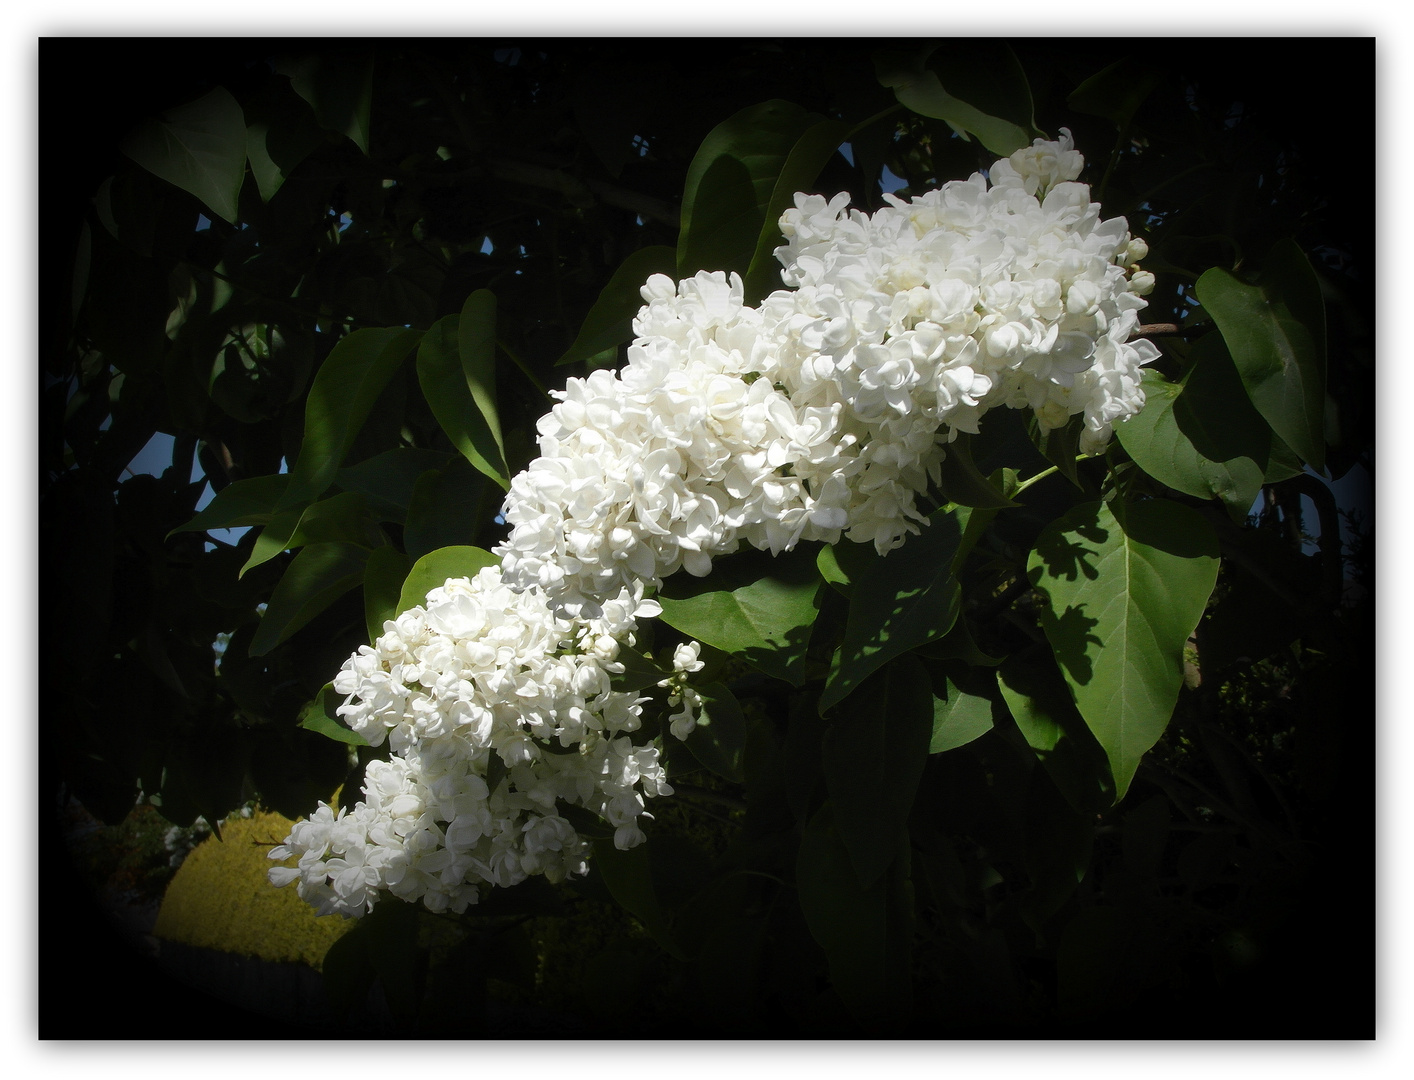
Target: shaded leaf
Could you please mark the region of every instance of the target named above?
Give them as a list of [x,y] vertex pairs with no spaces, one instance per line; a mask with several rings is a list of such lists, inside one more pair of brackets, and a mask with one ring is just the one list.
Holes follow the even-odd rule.
[[1249,285],[1225,269],[1215,267],[1205,272],[1195,285],[1196,294],[1221,331],[1252,403],[1280,437],[1316,470],[1324,469],[1326,380],[1325,317],[1319,283],[1304,253],[1292,240],[1282,240],[1268,254],[1260,282]]
[[211,503],[186,523],[173,530],[168,535],[190,531],[206,531],[245,526],[258,526],[270,524],[290,479],[287,474],[275,474],[234,481],[217,493]]
[[361,583],[368,553],[366,549],[346,542],[326,542],[307,545],[295,557],[276,586],[250,646],[250,656],[261,656],[287,639],[341,596]]
[[695,728],[685,740],[689,749],[698,762],[714,773],[734,783],[745,782],[744,757],[749,724],[736,699],[722,682],[711,682],[696,688],[702,697],[702,708]]
[[671,932],[668,914],[655,886],[650,860],[652,856],[652,843],[642,843],[626,851],[619,850],[610,839],[594,840],[594,864],[614,899],[625,909],[635,916],[661,947],[677,959],[686,961],[688,957]]
[[971,435],[961,432],[946,448],[946,455],[940,467],[941,475],[940,491],[946,500],[960,506],[972,508],[998,509],[1016,506],[1005,491],[979,470],[973,460],[971,452]]
[[[1029,126],[984,111],[945,89],[940,75],[948,79],[947,66],[930,64],[933,46],[920,49],[881,49],[874,54],[875,71],[880,83],[893,90],[898,100],[915,113],[944,121],[964,136],[973,135],[991,152],[1005,156],[1031,143]],[[966,85],[975,98],[981,89],[977,84]],[[964,78],[949,78],[949,82],[966,83]]]
[[928,749],[929,754],[941,753],[969,743],[993,728],[992,701],[984,696],[965,692],[948,678],[945,697],[933,695],[933,721],[931,739]]
[[136,128],[120,145],[123,152],[153,174],[192,194],[221,219],[234,224],[238,216],[237,203],[246,165],[246,131],[244,115],[238,102],[220,85],[189,104],[169,110],[161,121],[147,120]]
[[408,574],[411,563],[407,555],[400,553],[391,545],[384,545],[371,552],[365,567],[363,584],[365,617],[371,643],[383,634],[383,622],[396,618],[403,583]]
[[1181,384],[1174,385],[1153,369],[1142,370],[1142,383],[1146,400],[1142,411],[1116,427],[1116,436],[1130,456],[1151,476],[1174,489],[1199,498],[1220,498],[1234,519],[1242,523],[1263,482],[1271,444],[1269,428],[1250,403],[1220,336],[1212,333],[1193,345],[1193,353],[1197,358]]
[[338,341],[317,372],[306,403],[303,440],[279,509],[288,509],[318,497],[333,481],[380,393],[418,341],[421,331],[399,328],[357,330]]
[[834,155],[849,132],[849,125],[832,118],[815,122],[798,137],[781,167],[764,210],[764,220],[748,270],[744,275],[744,294],[747,303],[755,303],[782,285],[779,265],[773,251],[785,242],[778,223],[782,213],[794,205],[795,193],[812,191],[820,172]]
[[700,270],[747,272],[757,248],[775,186],[795,144],[817,118],[798,105],[777,99],[741,110],[718,125],[705,137],[688,169],[683,196],[677,255],[677,277],[686,279]]
[[368,510],[364,496],[351,492],[343,492],[300,509],[285,510],[276,515],[257,537],[248,560],[240,571],[241,575],[282,553],[314,542],[345,542],[369,549],[382,544],[382,537]]
[[573,343],[557,362],[557,366],[589,360],[633,338],[632,321],[644,303],[640,290],[649,277],[655,274],[677,277],[677,254],[675,248],[658,245],[639,249],[625,258],[601,292],[588,313]]
[[740,657],[766,673],[798,686],[804,680],[809,631],[816,615],[814,597],[820,583],[812,550],[801,546],[774,559],[763,552],[749,551],[715,562],[711,575],[700,579],[679,575],[666,581],[658,598],[663,610],[663,621],[693,638]]
[[300,715],[299,726],[345,744],[357,746],[369,745],[363,737],[348,727],[338,716],[337,707],[343,703],[343,695],[338,694],[331,683],[325,685]]
[[1074,110],[1109,119],[1121,133],[1128,128],[1139,108],[1158,83],[1161,73],[1151,66],[1126,57],[1108,66],[1082,82],[1067,98],[1067,104]]
[[454,458],[441,469],[429,471],[419,478],[409,504],[404,532],[404,547],[409,558],[415,560],[433,550],[463,544],[476,538],[479,530],[491,522],[477,519],[480,513],[490,514],[482,505],[482,495],[486,481],[483,475],[462,459]]
[[928,673],[915,657],[900,657],[863,684],[852,699],[848,718],[837,719],[824,733],[821,749],[822,767],[830,799],[837,811],[835,827],[848,850],[858,883],[867,887],[877,881],[895,857],[927,759],[934,722],[933,696]]
[[335,478],[337,485],[345,490],[357,492],[365,496],[371,511],[383,520],[404,523],[418,478],[429,470],[442,468],[452,457],[444,452],[405,447],[400,447],[376,455],[354,465],[341,468]]
[[950,567],[962,535],[955,515],[940,509],[930,516],[920,535],[909,538],[902,547],[869,564],[854,582],[844,640],[837,665],[831,671],[819,704],[822,713],[848,696],[865,678],[895,656],[943,636],[954,626],[960,606],[960,589]]
[[369,150],[369,125],[372,95],[373,60],[371,52],[314,55],[298,59],[282,59],[276,63],[276,72],[290,77],[293,89],[310,104],[321,125],[328,130],[347,135],[366,155]]

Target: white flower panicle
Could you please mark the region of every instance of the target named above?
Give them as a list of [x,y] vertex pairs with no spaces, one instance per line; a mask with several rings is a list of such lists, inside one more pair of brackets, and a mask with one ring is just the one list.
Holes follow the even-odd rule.
[[649,278],[624,369],[571,380],[539,427],[540,457],[514,479],[503,512],[512,532],[496,551],[514,588],[537,586],[569,613],[593,616],[607,598],[638,579],[655,585],[680,568],[699,576],[743,543],[778,554],[804,539],[870,541],[881,554],[900,544],[925,521],[915,498],[937,481],[946,446],[959,431],[976,433],[983,413],[996,406],[1031,409],[1045,431],[1083,415],[1082,451],[1099,452],[1119,422],[1143,407],[1139,368],[1159,355],[1148,340],[1130,341],[1154,278],[1133,265],[1148,251],[1120,217],[1103,221],[1086,185],[1074,182],[1084,163],[1065,130],[1060,141],[1039,140],[988,170],[907,201],[895,198],[873,216],[847,210],[848,196],[799,195],[780,221],[787,243],[776,250],[786,288],[749,307],[736,274],[702,273],[676,284],[662,275]]
[[633,645],[637,619],[659,614],[659,605],[643,598],[642,584],[621,590],[593,620],[576,620],[551,609],[539,589],[511,591],[496,568],[485,568],[473,578],[454,579],[429,593],[426,602],[385,623],[383,636],[348,659],[333,684],[347,699],[338,713],[372,745],[390,744],[392,760],[368,763],[362,803],[337,813],[322,803],[311,819],[297,823],[271,859],[297,858],[297,867],[273,867],[269,876],[277,886],[296,881],[299,894],[324,913],[358,916],[372,908],[382,890],[437,911],[464,911],[487,886],[511,886],[537,873],[555,882],[586,871],[589,846],[557,809],[559,802],[587,809],[615,826],[615,845],[630,848],[645,838],[637,823],[648,797],[671,794],[654,746],[635,746],[628,735],[639,728],[643,698],[610,686],[620,647]]

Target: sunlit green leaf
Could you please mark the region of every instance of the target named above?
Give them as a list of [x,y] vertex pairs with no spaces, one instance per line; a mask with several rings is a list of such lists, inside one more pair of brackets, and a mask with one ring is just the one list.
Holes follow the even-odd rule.
[[121,146],[123,152],[155,175],[194,195],[220,218],[233,224],[237,218],[237,201],[246,165],[246,131],[244,115],[238,101],[219,85],[194,102],[169,110],[162,121],[146,120],[125,139]]
[[433,551],[418,559],[404,581],[397,608],[398,615],[413,607],[423,605],[429,592],[444,585],[449,578],[473,577],[484,567],[500,565],[500,559],[489,552],[473,546],[450,546]]
[[1040,620],[1081,714],[1110,759],[1118,798],[1122,798],[1142,757],[1164,732],[1176,703],[1183,676],[1183,647],[1199,621],[1217,578],[1218,547],[1210,525],[1194,511],[1173,502],[1155,499],[1129,504],[1085,503],[1043,529],[1028,563],[1029,577],[1046,598]]

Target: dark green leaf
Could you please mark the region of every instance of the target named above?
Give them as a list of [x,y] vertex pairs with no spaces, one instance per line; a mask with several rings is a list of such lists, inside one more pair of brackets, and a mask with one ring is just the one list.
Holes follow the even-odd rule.
[[421,331],[399,328],[357,330],[339,341],[319,369],[306,402],[303,440],[279,509],[296,507],[321,495],[333,481],[380,393],[420,338]]
[[336,693],[331,683],[326,685],[302,712],[300,716],[300,727],[316,732],[329,738],[349,745],[368,746],[367,740],[351,729],[339,718],[336,710],[343,700],[343,696]]
[[1193,345],[1193,353],[1199,356],[1180,385],[1171,384],[1157,372],[1147,368],[1141,373],[1146,400],[1144,410],[1116,427],[1116,435],[1130,456],[1151,476],[1174,489],[1199,498],[1220,498],[1235,520],[1243,522],[1261,486],[1272,442],[1268,426],[1249,401],[1219,334],[1210,334]]
[[346,542],[322,542],[305,546],[289,565],[274,591],[251,644],[250,655],[260,657],[288,638],[345,593],[361,584],[368,553],[366,549]]
[[397,609],[399,613],[424,604],[428,593],[452,578],[473,577],[482,569],[489,566],[499,567],[500,559],[489,552],[473,546],[451,546],[432,551],[418,559],[404,581]]
[[425,473],[418,481],[409,504],[404,535],[404,549],[413,561],[436,549],[464,544],[476,538],[479,531],[491,522],[478,519],[478,513],[490,513],[482,505],[482,495],[486,482],[483,475],[462,459],[455,458],[442,468]]
[[[952,561],[952,573],[960,578],[967,559],[999,512],[999,508],[975,508],[963,505],[957,508],[955,513],[962,528],[962,537]],[[989,487],[1004,494],[1008,499],[1018,486],[1018,475],[1013,469],[997,469],[986,479]]]
[[276,515],[257,537],[250,556],[241,571],[241,575],[288,550],[319,542],[345,542],[369,549],[382,544],[382,538],[362,495],[351,492],[343,492],[300,509],[285,510]]
[[1325,314],[1318,281],[1306,257],[1293,240],[1280,241],[1267,256],[1261,280],[1256,286],[1246,283],[1227,270],[1216,267],[1205,272],[1196,284],[1196,295],[1219,327],[1253,404],[1280,437],[1317,470],[1324,469],[1325,451],[1324,417],[1326,394]]
[[384,545],[370,552],[363,579],[365,616],[371,644],[384,633],[383,623],[396,617],[403,583],[407,577],[411,563],[408,556],[399,552],[391,545]]
[[854,581],[846,630],[838,665],[832,669],[819,705],[822,713],[848,696],[865,678],[895,656],[943,636],[952,628],[960,608],[960,589],[950,567],[962,535],[955,515],[941,510],[933,514],[919,536],[910,537],[902,547],[873,562]]
[[465,459],[481,472],[494,480],[504,489],[508,489],[508,472],[500,444],[498,428],[494,430],[475,401],[463,367],[459,344],[460,315],[448,315],[434,323],[423,336],[417,351],[417,373],[423,395],[443,430]]
[[[945,89],[940,74],[948,78],[947,66],[940,72],[929,60],[933,47],[879,50],[874,56],[876,74],[881,84],[892,89],[900,102],[915,113],[944,121],[964,136],[975,135],[984,146],[994,153],[1005,156],[1031,143],[1029,126],[985,112]],[[959,90],[978,97],[983,88],[964,77],[948,79],[959,84]],[[1013,71],[997,71],[998,78],[1013,78]],[[1013,58],[1009,67],[1016,66]]]
[[372,98],[373,58],[370,51],[357,54],[321,54],[295,60],[285,59],[277,62],[276,71],[290,77],[294,90],[311,105],[321,125],[328,130],[347,135],[366,155],[369,150],[369,124]]
[[748,723],[737,700],[722,683],[712,682],[696,688],[702,697],[702,708],[695,728],[685,740],[693,755],[702,765],[723,778],[736,783],[745,782],[744,760]]
[[799,106],[777,99],[741,110],[714,128],[705,138],[688,169],[683,196],[677,255],[677,277],[686,279],[700,270],[748,272],[757,246],[775,186],[795,144],[817,118]]
[[1144,753],[1153,746],[1168,725],[1182,683],[1184,646],[1199,621],[1217,578],[1218,544],[1210,526],[1197,512],[1163,499],[1127,504],[1088,503],[1080,505],[1044,529],[1028,562],[1030,580],[1047,596],[1040,620],[1082,715],[1109,757],[1118,799],[1122,798]]
[[1079,811],[1065,801],[1046,769],[1033,768],[1025,797],[1025,844],[1023,850],[1023,864],[1033,886],[1025,897],[1025,911],[1032,926],[1039,934],[1045,924],[1073,894],[1089,868],[1094,846],[1094,814]]
[[930,754],[940,753],[969,743],[993,728],[992,703],[988,698],[962,691],[948,678],[945,697],[933,696],[933,721],[931,741],[928,748]]
[[366,923],[361,923],[330,944],[323,961],[323,987],[335,1016],[344,1017],[365,1004],[377,975],[368,954],[368,932]]
[[594,844],[594,864],[614,898],[621,906],[635,916],[661,947],[676,959],[687,960],[687,955],[672,934],[667,913],[656,888],[652,873],[650,843],[642,843],[625,851],[619,850],[611,840],[596,840]]
[[1079,454],[1079,438],[1083,422],[1080,416],[1073,417],[1069,423],[1062,427],[1043,431],[1036,417],[1027,413],[1027,428],[1034,445],[1048,461],[1057,466],[1060,472],[1077,488],[1081,488],[1077,466],[1077,458]]
[[677,277],[676,249],[659,245],[639,249],[625,258],[602,291],[587,315],[574,342],[557,362],[557,366],[588,360],[633,338],[632,321],[643,304],[640,289],[651,275],[660,274]]
[[122,151],[153,174],[194,195],[220,218],[233,224],[237,219],[237,197],[244,177],[246,160],[246,132],[244,115],[238,102],[220,85],[197,100],[168,111],[163,121],[145,121],[122,142]]
[[[466,385],[470,391],[475,410],[490,437],[490,444],[485,445],[483,453],[500,472],[499,476],[493,476],[505,491],[509,486],[509,470],[506,464],[503,437],[498,413],[496,389],[497,305],[495,294],[486,289],[479,289],[470,294],[463,305],[458,325],[458,353]],[[479,447],[485,443],[485,436],[473,431],[474,441]]]
[[849,133],[849,124],[826,118],[815,123],[802,133],[791,148],[779,172],[764,212],[764,221],[749,268],[744,277],[744,292],[747,303],[756,303],[781,285],[780,266],[773,251],[785,241],[778,224],[783,212],[794,205],[794,194],[812,190],[821,171]]
[[399,447],[376,455],[364,461],[340,469],[336,475],[336,484],[345,490],[358,492],[367,498],[370,509],[383,520],[404,523],[417,480],[429,470],[442,468],[452,457],[444,452],[405,447]]
[[1115,801],[1115,784],[1106,753],[1085,723],[1049,650],[1043,644],[1008,656],[998,671],[998,687],[1019,730],[1070,805],[1085,813],[1107,810]]
[[634,691],[656,686],[659,682],[669,677],[671,673],[662,669],[649,657],[644,655],[631,647],[620,648],[616,661],[626,669],[621,673],[613,676],[611,681],[613,690],[621,692]]
[[1110,65],[1081,83],[1067,98],[1067,104],[1074,110],[1109,119],[1120,132],[1127,130],[1136,112],[1160,80],[1160,72],[1151,66],[1126,57]]
[[284,473],[234,481],[218,493],[209,505],[199,512],[187,523],[172,530],[172,534],[190,531],[207,531],[244,526],[267,525],[272,519],[290,479]]
[[427,951],[419,945],[418,906],[385,894],[365,918],[368,935],[366,947],[368,959],[382,985],[386,1001],[395,1019],[403,1026],[411,1025],[419,1014],[427,961]]
[[[811,819],[802,836],[795,868],[800,907],[811,934],[827,956],[831,984],[857,1019],[872,1027],[883,1027],[900,1020],[899,997],[907,998],[907,970],[901,970],[898,942],[890,926],[905,880],[895,872],[864,888],[854,875],[849,852],[835,823],[842,816],[827,800]],[[881,837],[880,844],[888,844],[891,838]]]
[[805,660],[810,628],[816,616],[814,597],[820,583],[812,550],[802,547],[773,558],[762,552],[744,552],[716,562],[710,575],[700,579],[679,575],[666,582],[658,598],[663,610],[663,621],[691,637],[738,656],[764,672],[798,686],[805,677]]
[[991,479],[982,474],[973,461],[971,450],[971,435],[961,432],[946,448],[946,456],[942,462],[940,490],[946,500],[955,504],[971,508],[998,509],[1017,506]]
[[848,717],[837,719],[824,733],[821,751],[824,776],[830,799],[836,810],[836,829],[849,851],[855,876],[861,885],[870,886],[880,878],[896,854],[927,759],[934,722],[933,697],[928,673],[916,658],[902,656],[866,681],[852,699]]

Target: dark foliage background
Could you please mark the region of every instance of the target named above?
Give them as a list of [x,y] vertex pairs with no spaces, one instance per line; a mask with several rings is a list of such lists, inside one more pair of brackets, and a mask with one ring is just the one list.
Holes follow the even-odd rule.
[[[737,110],[777,97],[854,123],[894,104],[873,73],[874,40],[164,41],[45,39],[40,48],[40,672],[40,1010],[44,1035],[125,1037],[294,1035],[299,1027],[192,993],[138,959],[93,910],[56,834],[55,794],[67,787],[103,820],[121,820],[140,782],[175,823],[223,815],[251,793],[295,817],[343,778],[343,749],[297,726],[298,714],[365,632],[357,592],[339,601],[239,680],[211,675],[210,640],[245,627],[238,613],[269,593],[289,554],[251,572],[234,595],[220,591],[251,546],[208,548],[201,533],[178,533],[202,491],[184,473],[194,453],[213,487],[272,472],[298,448],[307,384],[340,327],[429,326],[482,287],[496,292],[504,357],[497,386],[511,472],[525,465],[544,394],[584,364],[557,368],[604,284],[631,252],[675,242],[683,176],[704,135]],[[1261,763],[1273,796],[1225,773],[1234,760],[1193,729],[1166,740],[1097,845],[1096,860],[1126,869],[1109,887],[1133,890],[1128,909],[1152,912],[1167,903],[1164,881],[1192,872],[1134,807],[1165,802],[1175,770],[1247,792],[1250,823],[1224,839],[1251,856],[1230,879],[1202,883],[1186,932],[1207,943],[1156,962],[1166,975],[1101,995],[1105,1007],[1079,1017],[1033,1012],[1007,993],[946,980],[903,1033],[925,1037],[1367,1037],[1373,1034],[1373,533],[1365,520],[1363,548],[1347,552],[1343,573],[1366,590],[1355,606],[1329,595],[1296,613],[1306,651],[1234,671],[1204,715]],[[1324,279],[1339,436],[1329,456],[1336,478],[1359,462],[1373,476],[1374,309],[1373,45],[1370,41],[1022,40],[1010,42],[1030,82],[1040,129],[1071,128],[1098,191],[1116,134],[1111,121],[1066,106],[1077,85],[1122,57],[1155,80],[1129,134],[1154,147],[1105,178],[1104,206],[1149,238],[1159,284],[1145,321],[1182,321],[1195,274],[1294,236]],[[118,147],[137,123],[222,85],[255,117],[300,107],[277,59],[300,55],[355,69],[371,53],[374,76],[367,156],[347,138],[313,130],[305,156],[269,202],[248,181],[239,197],[244,230],[219,219],[197,232],[200,203],[139,169]],[[898,141],[831,160],[815,187],[876,208],[880,162],[919,191],[976,169],[994,155],[949,137],[943,124],[910,115]],[[405,428],[420,448],[449,449],[409,376],[390,385],[349,461],[359,461]],[[1274,486],[1270,535],[1287,584],[1305,596],[1320,576],[1291,532],[1302,491]],[[953,825],[988,805],[967,795],[999,746],[971,761],[934,759],[928,787]],[[778,988],[744,1034],[830,1036],[827,1007],[784,1008]],[[280,328],[255,368],[211,369],[232,325]],[[988,910],[968,958],[982,983],[993,973],[985,948],[1027,937],[1015,911]],[[174,469],[157,478],[123,472],[156,431],[175,435]],[[209,308],[225,277],[234,288],[224,309],[163,333],[178,286]],[[1053,954],[1005,961],[1043,997],[1056,991]],[[457,475],[456,499],[484,509],[497,495],[484,477]],[[646,1036],[729,1031],[656,1017]],[[92,244],[86,291],[76,306],[75,251]],[[464,542],[492,546],[499,528],[481,513]],[[1213,949],[1242,952],[1256,936],[1257,960],[1215,964]],[[1281,749],[1292,729],[1320,731],[1294,754]]]

